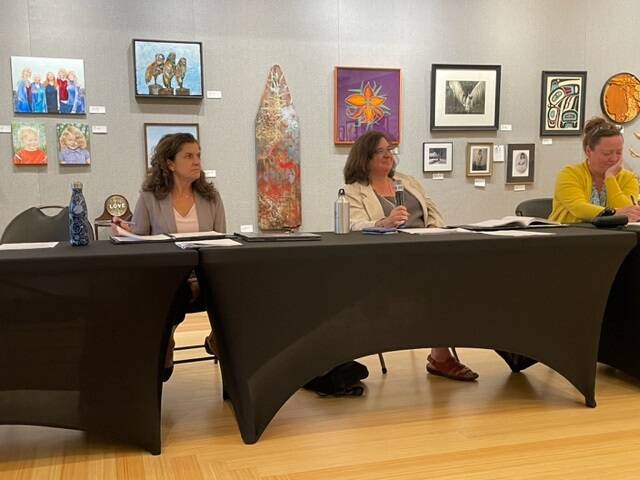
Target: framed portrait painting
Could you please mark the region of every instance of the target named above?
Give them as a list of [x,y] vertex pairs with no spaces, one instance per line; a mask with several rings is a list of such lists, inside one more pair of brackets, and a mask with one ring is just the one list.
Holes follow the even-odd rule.
[[492,175],[493,163],[493,143],[468,143],[467,146],[466,175],[469,177],[487,177]]
[[14,113],[44,115],[50,114],[59,115],[86,115],[86,100],[84,63],[82,59],[73,59],[11,56],[11,69]]
[[135,96],[140,97],[194,99],[203,99],[203,75],[202,44],[197,42],[146,40],[133,39],[133,55],[135,79]]
[[540,132],[540,136],[581,135],[583,130],[584,122],[587,71],[542,71]]
[[335,69],[334,141],[335,145],[349,145],[354,143],[362,134],[372,130],[384,132],[391,143],[396,145],[400,143],[401,133],[401,69],[394,68],[342,67],[338,65]]
[[147,169],[151,168],[151,160],[156,146],[164,135],[178,133],[189,133],[197,140],[199,140],[199,125],[197,124],[163,123],[144,123],[145,137],[145,164]]
[[453,146],[453,142],[425,142],[423,145],[423,172],[451,172],[453,169],[452,154]]
[[431,109],[430,130],[434,131],[493,130],[498,130],[499,117],[501,65],[455,65],[433,64],[431,75]]
[[70,123],[60,123],[56,125],[56,133],[58,148],[58,160],[61,165],[89,165],[91,162],[90,147],[90,128],[88,124]]
[[44,123],[12,122],[12,131],[13,163],[16,165],[47,165],[48,161],[46,135],[46,128]]
[[529,184],[534,182],[535,158],[535,144],[509,144],[506,168],[506,184]]

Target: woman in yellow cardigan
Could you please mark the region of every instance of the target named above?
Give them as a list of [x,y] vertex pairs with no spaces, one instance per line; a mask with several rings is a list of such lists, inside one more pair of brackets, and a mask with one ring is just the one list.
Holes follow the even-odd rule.
[[558,175],[553,202],[553,210],[549,219],[563,223],[576,223],[590,220],[596,216],[625,215],[632,222],[640,220],[640,206],[636,205],[639,192],[638,180],[632,172],[624,169],[622,156],[624,141],[619,128],[603,119],[596,117],[587,122],[584,130],[583,149],[587,157],[584,163],[566,166]]

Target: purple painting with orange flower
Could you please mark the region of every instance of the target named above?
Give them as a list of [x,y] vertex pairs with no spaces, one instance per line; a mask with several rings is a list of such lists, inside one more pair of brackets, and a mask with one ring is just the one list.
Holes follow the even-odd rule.
[[372,130],[384,132],[393,144],[400,144],[401,92],[401,69],[387,68],[345,67],[336,67],[335,72],[336,85],[334,139],[334,143],[338,145],[345,145],[352,144],[363,134]]

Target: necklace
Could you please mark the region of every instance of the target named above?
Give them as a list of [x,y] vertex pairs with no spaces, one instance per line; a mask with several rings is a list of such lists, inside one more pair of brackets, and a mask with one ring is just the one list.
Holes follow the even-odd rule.
[[373,183],[371,185],[375,192],[383,197],[390,196],[394,196],[395,192],[393,188],[391,180],[387,177],[386,176],[384,183],[383,188],[376,188]]

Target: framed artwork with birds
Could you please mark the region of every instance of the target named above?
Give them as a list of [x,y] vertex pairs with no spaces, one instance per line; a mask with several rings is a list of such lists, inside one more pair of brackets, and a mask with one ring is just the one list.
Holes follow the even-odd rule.
[[174,98],[188,98],[203,99],[203,91],[202,42],[146,40],[133,39],[133,55],[135,78],[135,97]]

